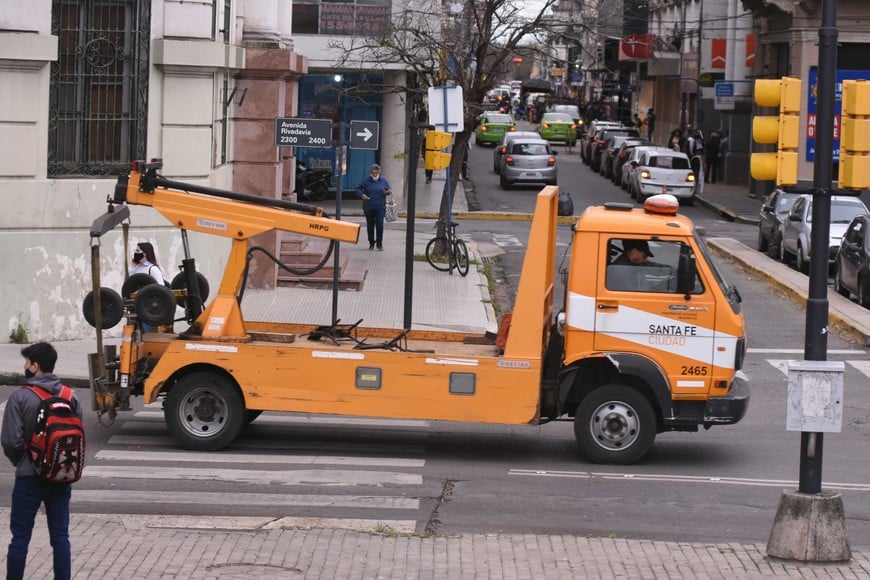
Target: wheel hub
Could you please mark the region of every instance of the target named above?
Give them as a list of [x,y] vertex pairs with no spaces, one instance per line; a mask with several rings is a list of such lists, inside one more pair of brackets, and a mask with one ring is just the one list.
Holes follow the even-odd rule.
[[227,424],[227,406],[224,400],[207,389],[199,389],[186,398],[178,410],[182,425],[187,432],[200,437],[213,436]]
[[600,406],[592,416],[590,427],[594,439],[604,448],[613,450],[624,449],[631,445],[638,438],[638,420],[635,412],[630,406],[620,402],[610,402]]

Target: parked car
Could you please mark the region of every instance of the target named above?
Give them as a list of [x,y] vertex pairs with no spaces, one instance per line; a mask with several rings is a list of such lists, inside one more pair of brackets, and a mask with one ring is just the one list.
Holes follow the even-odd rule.
[[576,142],[577,136],[576,126],[573,119],[567,113],[553,112],[549,112],[542,115],[538,128],[538,132],[541,138],[550,141],[564,142],[572,147]]
[[600,172],[601,168],[601,163],[604,151],[609,143],[611,138],[617,135],[625,137],[640,137],[638,132],[635,128],[622,127],[617,128],[604,129],[593,143],[591,148],[590,165],[593,171]]
[[[795,202],[783,225],[780,258],[785,263],[790,263],[794,260],[795,267],[804,273],[808,273],[811,255],[812,208],[813,204],[812,195],[802,194]],[[854,217],[869,212],[866,206],[859,198],[846,196],[831,196],[831,206],[827,264],[832,267],[844,233]]]
[[759,215],[759,226],[757,247],[760,252],[767,252],[769,256],[778,259],[780,258],[781,229],[792,207],[800,194],[777,188],[764,199]]
[[513,132],[509,132],[504,135],[493,151],[493,171],[498,174],[500,174],[503,155],[507,152],[509,143],[514,140],[519,139],[540,139],[538,132],[526,131],[515,131]]
[[634,199],[635,195],[633,188],[633,184],[636,179],[634,174],[639,166],[641,158],[645,152],[653,150],[660,150],[671,151],[670,149],[659,146],[651,145],[643,145],[633,149],[629,156],[628,161],[622,166],[622,186]]
[[523,139],[512,141],[507,152],[504,156],[500,180],[501,188],[508,189],[515,183],[525,183],[542,182],[548,185],[557,185],[557,173],[556,154],[548,141],[536,137],[536,139]]
[[858,302],[866,308],[870,308],[870,238],[867,234],[867,230],[870,225],[870,214],[863,214],[853,218],[844,235],[836,255],[834,267],[834,289],[843,296],[849,298],[852,294],[856,295]]
[[690,166],[688,156],[683,153],[661,148],[657,148],[643,152],[637,164],[636,170],[633,174],[632,190],[634,198],[641,202],[645,201],[647,197],[661,193],[668,193],[684,201],[689,205],[694,204],[694,194],[696,177]]
[[594,145],[601,136],[604,131],[608,129],[618,129],[622,128],[621,123],[610,121],[593,120],[587,128],[581,144],[581,158],[586,165],[591,165],[592,150]]
[[506,133],[516,131],[516,126],[512,117],[508,114],[493,112],[484,112],[481,116],[480,122],[475,130],[475,137],[477,145],[490,145],[495,146]]
[[614,184],[622,186],[623,167],[628,161],[632,151],[639,146],[652,145],[651,142],[645,139],[638,139],[630,138],[623,141],[615,155],[613,161],[613,167],[611,173],[611,178]]
[[613,180],[613,170],[616,157],[623,143],[634,138],[626,134],[616,134],[609,138],[602,154],[599,171],[600,174],[609,179]]

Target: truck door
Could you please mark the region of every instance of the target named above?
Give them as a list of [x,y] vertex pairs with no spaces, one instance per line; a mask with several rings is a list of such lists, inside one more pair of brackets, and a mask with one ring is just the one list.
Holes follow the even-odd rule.
[[670,241],[659,239],[602,236],[602,244],[606,244],[609,260],[600,260],[595,311],[594,349],[605,352],[632,352],[653,360],[667,373],[674,395],[702,394],[708,391],[713,373],[715,314],[715,299],[698,275],[689,298],[677,292],[677,273],[680,253],[693,253],[692,247],[679,240]]

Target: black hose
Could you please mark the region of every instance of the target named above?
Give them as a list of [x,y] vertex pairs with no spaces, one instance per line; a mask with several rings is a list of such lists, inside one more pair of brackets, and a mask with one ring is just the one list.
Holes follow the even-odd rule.
[[331,240],[327,251],[322,260],[310,268],[303,270],[297,270],[283,263],[267,249],[260,246],[251,247],[247,252],[241,287],[239,291],[238,302],[241,303],[244,293],[246,287],[249,270],[249,266],[254,252],[258,251],[263,253],[267,256],[282,269],[298,276],[304,276],[312,274],[320,270],[324,266],[331,256],[335,245],[335,241]]

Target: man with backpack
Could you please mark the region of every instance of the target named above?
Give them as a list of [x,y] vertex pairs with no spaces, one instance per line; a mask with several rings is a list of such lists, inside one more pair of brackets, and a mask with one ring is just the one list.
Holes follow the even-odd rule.
[[15,391],[6,403],[0,434],[0,440],[4,453],[16,468],[11,507],[10,524],[11,538],[7,556],[7,579],[23,578],[29,544],[39,506],[44,503],[53,556],[54,578],[69,579],[71,575],[71,554],[68,529],[71,484],[80,477],[84,462],[84,435],[81,406],[70,388],[61,384],[60,379],[54,374],[57,352],[50,343],[41,342],[22,348],[21,353],[25,360],[24,369],[27,385]]

